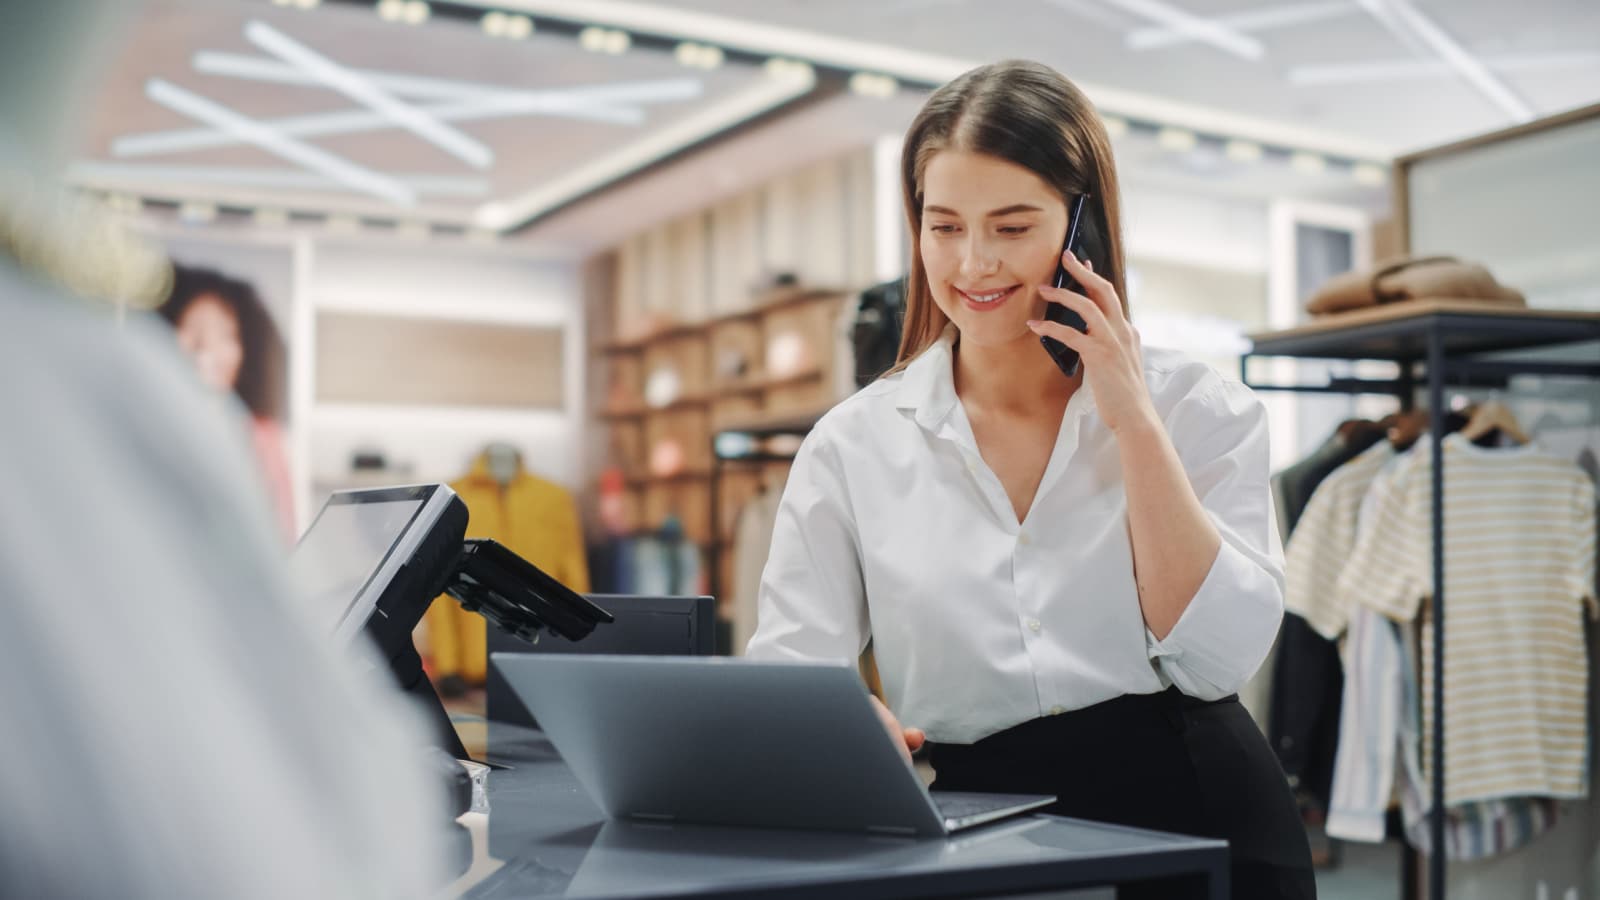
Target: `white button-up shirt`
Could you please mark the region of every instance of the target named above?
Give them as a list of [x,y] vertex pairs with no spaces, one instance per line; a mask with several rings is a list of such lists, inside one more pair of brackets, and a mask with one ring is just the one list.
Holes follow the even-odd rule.
[[772,659],[855,660],[871,638],[887,703],[905,725],[923,728],[934,741],[969,743],[1036,717],[1079,709],[1125,694],[1155,693],[1175,684],[1187,695],[1214,700],[1236,691],[1258,668],[1274,640],[1283,609],[1283,557],[1270,499],[1267,425],[1263,406],[1247,388],[1176,352],[1145,348],[1146,383],[1195,491],[1222,536],[1219,554],[1186,611],[1163,641],[1145,627],[1135,583],[1123,475],[1116,439],[1097,414],[1089,387],[1076,391],[1066,408],[1056,443],[1025,521],[1019,523],[1001,482],[982,458],[953,383],[952,329],[945,336],[903,371],[869,386],[825,415],[800,447],[783,495],[760,591],[758,624],[747,655]]

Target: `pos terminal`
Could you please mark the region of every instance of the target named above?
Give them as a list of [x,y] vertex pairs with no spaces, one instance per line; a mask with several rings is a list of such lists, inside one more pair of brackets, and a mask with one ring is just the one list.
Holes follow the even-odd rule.
[[504,631],[532,643],[544,628],[576,642],[613,617],[495,541],[464,538],[469,514],[465,503],[445,484],[432,484],[336,492],[331,495],[289,558],[291,573],[313,620],[343,646],[365,632],[389,666],[401,689],[423,704],[434,725],[438,746],[459,760],[469,758],[426,674],[411,636],[433,599],[442,593],[455,598],[466,610],[476,612]]

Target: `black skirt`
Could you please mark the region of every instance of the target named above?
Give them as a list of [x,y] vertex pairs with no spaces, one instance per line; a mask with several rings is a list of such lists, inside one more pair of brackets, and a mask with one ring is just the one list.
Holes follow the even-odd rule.
[[[1059,802],[1045,811],[1073,817],[1229,841],[1232,893],[1237,898],[1315,898],[1315,886],[1307,838],[1280,765],[1261,732],[1235,696],[1208,703],[1185,696],[1174,688],[1158,694],[1122,696],[1084,709],[1029,721],[971,744],[930,743],[930,760],[937,776],[931,789],[1056,795]],[[1202,880],[1148,881],[1122,887],[1121,898],[1205,896]]]

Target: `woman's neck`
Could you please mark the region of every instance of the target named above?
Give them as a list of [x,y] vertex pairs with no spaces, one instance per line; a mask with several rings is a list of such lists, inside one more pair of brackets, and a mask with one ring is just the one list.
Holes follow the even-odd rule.
[[1065,377],[1034,334],[1026,333],[1013,342],[984,346],[963,344],[958,340],[955,350],[953,375],[956,393],[967,406],[976,406],[984,411],[1020,415],[1047,414],[1059,415],[1082,382],[1082,372],[1069,379]]

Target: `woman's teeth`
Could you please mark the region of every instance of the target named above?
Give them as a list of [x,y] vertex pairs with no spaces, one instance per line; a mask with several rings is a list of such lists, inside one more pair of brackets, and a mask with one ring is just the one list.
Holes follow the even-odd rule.
[[964,292],[968,298],[977,303],[983,304],[992,303],[1007,295],[1011,291],[1008,287],[1007,289],[981,294]]

